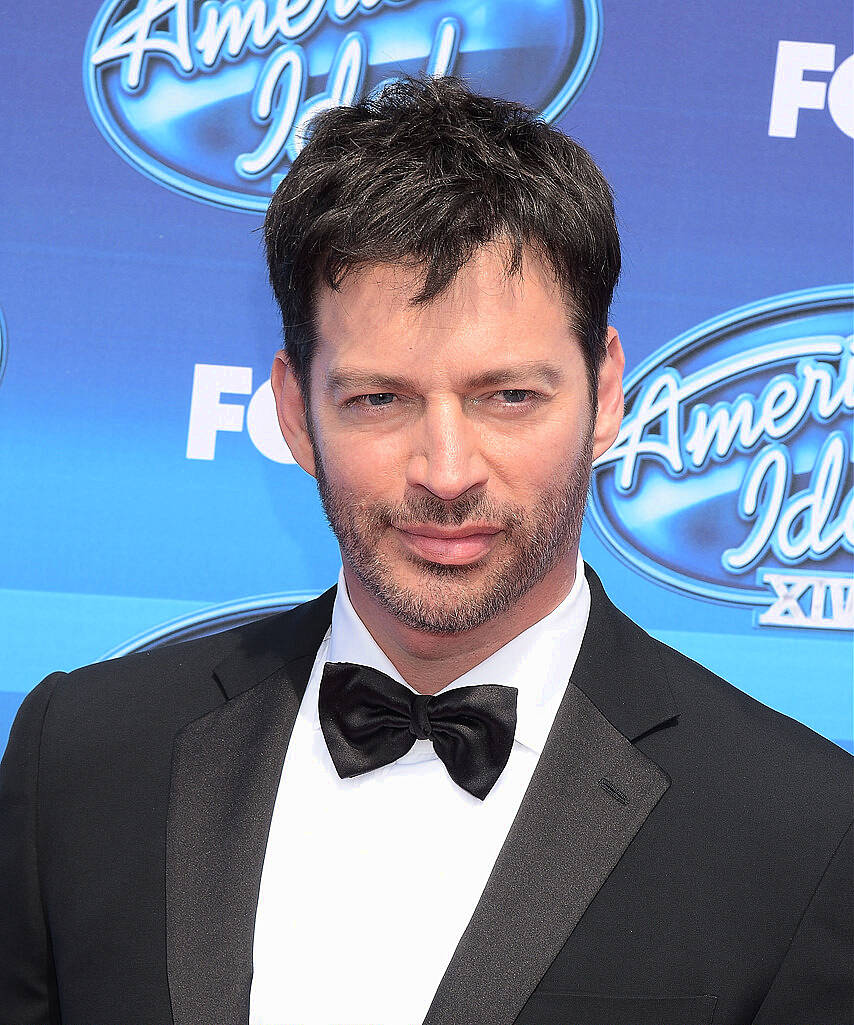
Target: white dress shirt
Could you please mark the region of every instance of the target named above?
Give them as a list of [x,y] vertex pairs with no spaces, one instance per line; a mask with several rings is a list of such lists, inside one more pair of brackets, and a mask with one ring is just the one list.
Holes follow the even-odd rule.
[[286,753],[267,844],[255,924],[249,1025],[415,1025],[423,1020],[457,944],[474,911],[535,768],[573,668],[587,622],[590,599],[580,554],[572,591],[556,609],[444,689],[497,682],[518,688],[517,727],[508,764],[483,802],[453,783],[429,740],[416,740],[410,752],[389,765],[350,779],[338,778],[318,722],[319,681],[326,661],[369,665],[406,684],[355,613],[340,573],[331,626],[317,654]]

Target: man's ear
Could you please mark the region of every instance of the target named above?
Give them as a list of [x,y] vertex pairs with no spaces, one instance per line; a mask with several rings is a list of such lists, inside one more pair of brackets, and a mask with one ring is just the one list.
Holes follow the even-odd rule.
[[307,414],[303,395],[285,350],[279,350],[274,359],[271,374],[271,383],[275,399],[278,421],[283,436],[296,462],[312,476],[316,476],[314,453],[307,422]]
[[607,450],[616,440],[622,421],[624,406],[623,384],[622,384],[625,359],[618,333],[613,327],[608,327],[607,332],[606,354],[599,371],[597,397],[597,413],[593,439],[593,454],[595,459]]

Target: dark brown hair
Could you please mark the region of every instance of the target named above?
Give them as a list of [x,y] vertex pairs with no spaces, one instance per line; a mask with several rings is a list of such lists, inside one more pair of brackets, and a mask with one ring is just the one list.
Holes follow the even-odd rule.
[[314,295],[320,281],[336,290],[350,270],[370,264],[407,262],[423,269],[423,286],[410,302],[427,304],[443,291],[480,247],[500,237],[508,240],[507,274],[520,273],[524,246],[549,263],[564,296],[570,325],[580,338],[592,395],[605,349],[608,312],[620,269],[620,247],[610,187],[586,150],[522,105],[473,93],[460,77],[420,78],[406,76],[352,106],[324,110],[311,121],[309,140],[274,193],[263,225],[270,280],[282,314],[286,351],[303,393],[307,396],[314,335]]

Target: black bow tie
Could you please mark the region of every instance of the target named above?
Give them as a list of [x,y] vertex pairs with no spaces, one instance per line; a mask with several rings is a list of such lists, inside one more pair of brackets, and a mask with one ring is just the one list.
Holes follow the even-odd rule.
[[348,663],[326,663],[319,692],[320,723],[334,765],[341,778],[352,777],[392,763],[408,752],[417,739],[430,739],[454,782],[482,801],[498,779],[510,755],[516,723],[517,688],[501,685],[484,685],[455,688],[432,696],[416,694],[377,669]]

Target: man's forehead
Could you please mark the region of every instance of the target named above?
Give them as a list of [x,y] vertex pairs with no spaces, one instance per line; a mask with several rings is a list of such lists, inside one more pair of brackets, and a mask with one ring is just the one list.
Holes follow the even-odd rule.
[[363,264],[348,271],[336,290],[321,283],[316,296],[316,326],[321,339],[339,337],[352,331],[363,332],[366,328],[387,326],[391,320],[416,325],[422,330],[444,329],[466,316],[492,320],[536,315],[560,318],[565,311],[563,297],[550,267],[529,249],[525,248],[519,274],[508,274],[509,251],[505,244],[496,242],[483,247],[460,269],[445,289],[430,302],[415,305],[410,300],[423,289],[427,268],[412,261],[395,264]]

